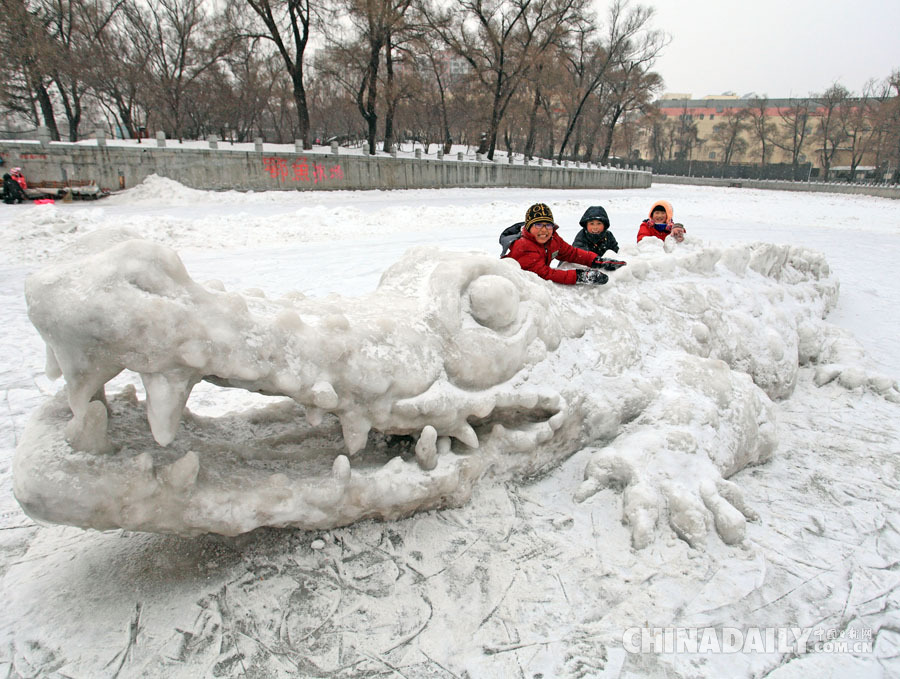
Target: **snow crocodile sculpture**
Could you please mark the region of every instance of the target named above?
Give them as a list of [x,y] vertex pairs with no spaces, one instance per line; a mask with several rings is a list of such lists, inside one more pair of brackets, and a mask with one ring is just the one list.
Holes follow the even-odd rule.
[[[118,231],[94,233],[25,283],[29,316],[47,345],[47,374],[65,377],[65,389],[36,411],[16,451],[14,493],[26,512],[36,519],[91,528],[234,535],[265,526],[328,528],[367,518],[394,519],[420,510],[465,504],[481,477],[522,478],[548,470],[579,449],[592,449],[582,485],[572,491],[580,502],[606,487],[623,493],[623,519],[631,528],[635,548],[645,547],[667,525],[693,546],[701,546],[711,527],[729,544],[741,541],[751,511],[730,476],[769,457],[776,443],[772,400],[790,395],[801,363],[822,358],[830,336],[821,320],[837,298],[837,286],[822,256],[810,250],[764,244],[716,249],[689,240],[668,253],[661,242],[625,250],[629,263],[602,288],[557,286],[489,255],[415,248],[385,271],[375,292],[359,297],[308,298],[298,292],[270,300],[260,292],[230,293],[219,283],[195,283],[173,249]],[[216,396],[236,393],[222,386],[266,394],[235,413],[215,404]],[[200,381],[206,382],[197,410],[212,400],[211,416],[193,412],[187,401]],[[111,381],[120,391],[107,398],[105,385]]]

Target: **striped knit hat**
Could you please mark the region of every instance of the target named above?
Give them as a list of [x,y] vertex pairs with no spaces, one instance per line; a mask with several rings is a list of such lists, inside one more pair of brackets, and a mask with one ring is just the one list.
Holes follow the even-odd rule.
[[529,207],[526,212],[526,216],[524,228],[523,230],[527,231],[535,223],[547,222],[553,224],[553,216],[551,210],[546,204],[541,203],[537,203]]

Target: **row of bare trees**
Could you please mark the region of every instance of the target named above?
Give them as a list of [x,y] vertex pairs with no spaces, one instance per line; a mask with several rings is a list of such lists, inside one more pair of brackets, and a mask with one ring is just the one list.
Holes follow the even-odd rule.
[[301,139],[307,148],[317,138],[344,136],[366,139],[373,154],[380,139],[386,151],[401,138],[413,137],[427,144],[476,143],[491,160],[499,144],[516,153],[608,159],[617,127],[629,114],[649,106],[663,84],[651,68],[668,39],[652,28],[652,9],[613,0],[604,15],[597,15],[589,0],[221,0],[217,3],[195,0],[4,0],[0,19],[0,115],[23,126],[45,125],[55,140],[63,133],[74,142],[105,120],[124,136],[139,137],[142,131],[162,130],[172,138],[201,138],[212,133],[237,142],[261,135],[277,143]]
[[727,109],[709,137],[700,139],[697,121],[687,114],[668,120],[658,114],[647,116],[646,123],[649,129],[653,161],[692,157],[694,152],[704,148],[715,150],[722,165],[727,166],[738,159],[751,160],[762,166],[769,164],[776,149],[788,160],[797,179],[802,157],[815,157],[821,166],[823,180],[828,180],[836,158],[840,157],[850,168],[849,176],[853,177],[864,158],[877,168],[889,166],[893,169],[893,182],[898,180],[897,168],[900,163],[900,71],[896,71],[883,81],[868,81],[861,94],[854,94],[837,82],[819,95],[782,101],[771,101],[765,96],[751,98],[746,106]]

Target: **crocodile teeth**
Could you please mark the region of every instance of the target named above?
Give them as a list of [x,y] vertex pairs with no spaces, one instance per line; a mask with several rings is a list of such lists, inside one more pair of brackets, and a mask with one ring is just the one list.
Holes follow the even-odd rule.
[[365,447],[371,427],[371,423],[366,418],[350,414],[346,414],[340,417],[346,448],[351,456]]
[[336,408],[339,402],[339,398],[332,385],[326,381],[319,381],[314,384],[311,391],[315,406],[324,410],[330,410]]
[[332,468],[332,477],[338,482],[345,485],[350,482],[351,472],[351,467],[348,456],[343,455],[339,455],[334,460]]
[[324,413],[321,409],[311,406],[307,406],[305,410],[307,422],[312,426],[316,427],[320,425],[323,419]]
[[424,427],[415,447],[415,457],[420,467],[424,470],[429,471],[434,469],[437,464],[437,432],[433,426],[429,425]]
[[199,459],[195,451],[188,451],[184,456],[172,463],[160,469],[158,473],[158,478],[173,488],[179,490],[185,490],[195,486],[199,471]]
[[100,400],[95,400],[88,403],[81,417],[74,417],[67,425],[65,431],[66,440],[71,446],[75,450],[106,454],[112,452],[114,448],[107,435],[108,415],[106,406]]
[[549,418],[548,423],[554,431],[560,429],[565,422],[566,418],[566,414],[565,410],[562,410]]
[[161,373],[140,373],[147,395],[147,416],[151,431],[155,440],[162,446],[166,446],[173,441],[186,403],[193,385],[197,381],[178,376]]
[[58,378],[63,374],[55,354],[52,348],[46,344],[45,373],[48,378],[53,380]]
[[479,447],[479,443],[477,435],[473,428],[465,422],[464,424],[450,433],[450,435],[456,438],[461,442],[471,448],[476,449]]
[[486,395],[485,395],[480,398],[472,406],[472,412],[476,417],[483,418],[488,417],[494,409],[495,405],[495,400]]

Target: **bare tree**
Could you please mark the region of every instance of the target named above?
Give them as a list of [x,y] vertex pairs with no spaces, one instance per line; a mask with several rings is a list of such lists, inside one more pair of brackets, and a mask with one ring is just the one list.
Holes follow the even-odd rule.
[[710,140],[712,144],[722,152],[722,161],[723,167],[729,165],[735,157],[739,157],[746,151],[748,144],[743,135],[748,126],[748,113],[746,109],[735,110],[727,110],[723,117],[723,121],[715,126]]
[[549,71],[545,59],[539,59],[532,72],[533,88],[533,94],[528,116],[528,124],[523,152],[525,157],[530,160],[533,156],[535,149],[537,134],[538,114],[541,108],[543,93],[545,72]]
[[63,107],[68,124],[70,141],[77,141],[83,114],[85,96],[89,91],[91,78],[90,73],[95,68],[100,51],[99,46],[101,36],[109,30],[113,19],[126,0],[97,0],[93,3],[82,0],[37,0],[42,13],[48,18],[48,33],[53,46],[49,72]]
[[37,125],[44,124],[50,131],[51,139],[60,140],[52,99],[49,92],[54,49],[49,34],[50,18],[38,8],[30,8],[24,0],[4,0],[0,14],[0,48],[4,56],[4,76],[0,89],[0,97],[6,107],[25,115]]
[[812,105],[809,99],[789,100],[789,107],[779,109],[779,116],[782,124],[771,139],[773,145],[789,154],[791,158],[792,172],[792,177],[795,181],[799,180],[799,162],[809,135],[812,129],[811,124],[811,113]]
[[[349,40],[336,36],[331,36],[332,49],[344,53],[344,60],[348,66],[356,65],[351,75],[355,80],[355,96],[359,112],[365,121],[370,154],[376,154],[378,123],[379,84],[384,81],[379,76],[383,51],[385,60],[387,98],[389,107],[395,104],[393,61],[394,57],[393,48],[401,40],[405,17],[411,6],[413,0],[340,0],[332,10],[338,14],[333,23],[340,24],[340,18],[349,21],[353,29],[353,37]],[[393,111],[389,110],[386,133],[385,150],[389,150],[393,135]]]
[[499,127],[512,98],[522,84],[535,63],[583,11],[585,0],[455,0],[456,6],[443,11],[432,8],[426,12],[432,26],[450,48],[470,64],[474,75],[489,94],[490,108],[482,151],[486,151],[489,159],[493,160]]
[[121,130],[133,139],[138,137],[142,119],[146,124],[147,106],[152,105],[153,97],[145,96],[150,81],[145,53],[141,51],[129,32],[130,27],[123,5],[116,3],[103,12],[87,12],[83,15],[93,39],[84,75],[94,96],[118,123]]
[[629,60],[610,72],[607,82],[606,96],[601,99],[600,116],[604,130],[604,140],[599,159],[602,164],[607,164],[613,143],[615,131],[618,124],[629,112],[638,110],[647,106],[654,95],[662,86],[662,78],[656,73],[648,71],[647,62]]
[[649,24],[654,12],[652,8],[642,6],[628,7],[628,0],[614,0],[609,10],[605,40],[598,42],[588,42],[580,35],[572,53],[579,56],[570,61],[575,79],[576,102],[569,115],[569,121],[559,149],[559,158],[561,158],[589,97],[595,92],[612,69],[618,68],[627,73],[634,73],[650,65],[667,42],[665,34],[659,31],[649,29]]
[[[305,54],[310,38],[313,15],[311,0],[229,0],[227,15],[240,36],[269,41],[274,45],[283,62],[288,76],[292,84],[299,129],[298,134],[305,148],[311,148],[310,131],[310,118],[305,80]],[[254,25],[245,23],[244,7],[249,7],[264,26],[259,31]]]
[[672,132],[675,142],[671,149],[677,149],[674,154],[677,159],[689,161],[693,159],[693,152],[699,141],[699,133],[697,123],[688,114],[684,113],[674,121]]
[[876,139],[877,129],[875,122],[877,115],[878,101],[876,93],[876,84],[874,80],[870,80],[865,85],[861,97],[852,102],[848,101],[846,106],[841,109],[842,124],[846,135],[846,141],[850,154],[850,182],[855,181],[857,167],[873,145]]
[[872,122],[875,128],[875,163],[881,172],[893,165],[893,170],[889,180],[895,183],[900,182],[900,70],[895,70],[882,84],[877,96],[877,107],[874,108]]
[[768,164],[772,149],[772,141],[775,131],[775,123],[769,113],[769,103],[766,95],[751,98],[750,105],[747,109],[747,120],[749,128],[760,147],[760,166]]
[[146,57],[151,92],[159,103],[158,109],[171,136],[183,138],[187,119],[186,102],[189,90],[203,73],[230,51],[235,39],[229,32],[213,30],[213,24],[206,16],[203,0],[158,0],[143,7],[133,4],[127,5],[128,31]]
[[894,160],[894,171],[892,179],[893,183],[900,183],[900,70],[895,70],[891,75],[889,79],[889,85],[893,92],[893,97],[889,99],[887,114],[885,117],[887,128],[887,139],[893,141]]
[[674,142],[674,136],[671,132],[674,128],[674,121],[667,120],[656,105],[652,104],[645,109],[645,114],[640,123],[648,136],[651,156],[653,162],[658,164],[671,159]]
[[828,181],[832,162],[840,145],[846,140],[847,136],[842,119],[842,112],[847,103],[849,96],[848,90],[842,86],[835,83],[824,92],[821,96],[816,98],[817,107],[813,113],[816,124],[816,139],[822,145],[818,150],[822,161],[823,171],[823,180]]
[[[447,63],[446,58],[439,58],[434,49],[427,48],[424,52],[431,70],[434,76],[433,80],[437,94],[437,102],[441,117],[442,137],[442,150],[446,154],[451,152],[452,142],[452,136],[450,130],[448,108],[448,88],[446,82],[452,76],[442,64]],[[426,40],[427,45],[432,45],[432,41]]]

